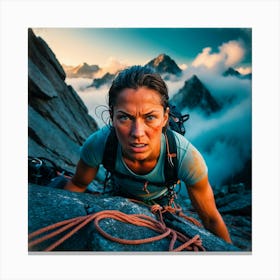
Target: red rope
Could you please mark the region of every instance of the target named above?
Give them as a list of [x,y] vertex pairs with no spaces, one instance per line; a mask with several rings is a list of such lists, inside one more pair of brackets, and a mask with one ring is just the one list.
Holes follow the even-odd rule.
[[[173,251],[176,252],[184,250],[201,251],[205,251],[199,236],[197,235],[190,239],[181,233],[173,229],[166,227],[162,217],[163,210],[161,206],[157,205],[153,207],[153,211],[159,214],[159,221],[156,220],[148,216],[140,214],[127,214],[114,210],[105,210],[100,212],[85,216],[74,218],[56,223],[38,230],[28,235],[29,241],[29,248],[31,248],[73,227],[74,227],[71,231],[45,249],[44,251],[52,251],[79,230],[85,226],[90,222],[94,220],[95,227],[100,234],[109,240],[123,244],[135,245],[153,242],[160,240],[167,237],[171,239],[169,246],[169,251]],[[111,236],[102,229],[99,224],[100,220],[110,218],[122,222],[144,227],[151,229],[156,232],[161,233],[157,236],[135,240],[123,239]],[[51,233],[32,241],[32,239],[51,230],[56,230]],[[183,244],[174,249],[177,239]],[[164,211],[168,211],[168,209],[164,209]]]

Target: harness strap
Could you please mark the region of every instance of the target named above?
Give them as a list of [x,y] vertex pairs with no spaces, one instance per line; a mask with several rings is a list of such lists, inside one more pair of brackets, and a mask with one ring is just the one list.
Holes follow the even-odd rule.
[[169,129],[167,129],[164,135],[165,136],[166,144],[166,153],[164,166],[164,170],[165,180],[168,186],[169,185],[173,185],[177,183],[178,179],[178,168],[177,151],[177,147],[175,137],[173,132]]
[[109,135],[106,141],[105,149],[103,155],[102,163],[105,168],[111,173],[114,173],[117,154],[118,140],[116,134],[115,129],[112,127]]

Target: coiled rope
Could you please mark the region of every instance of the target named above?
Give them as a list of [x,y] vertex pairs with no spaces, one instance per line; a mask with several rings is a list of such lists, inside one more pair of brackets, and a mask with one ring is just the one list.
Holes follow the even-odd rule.
[[[104,237],[112,241],[129,245],[135,245],[154,242],[168,237],[171,239],[169,246],[169,251],[176,252],[185,250],[192,251],[205,251],[205,249],[202,245],[202,242],[198,234],[191,239],[179,232],[166,226],[163,220],[162,214],[166,211],[175,213],[173,208],[167,206],[163,207],[159,205],[154,205],[150,208],[153,213],[157,213],[159,217],[159,221],[156,220],[149,216],[141,214],[128,214],[115,210],[105,210],[92,214],[78,217],[62,221],[40,229],[28,235],[29,242],[27,247],[31,248],[51,238],[56,236],[73,227],[73,229],[58,240],[47,247],[44,251],[51,251],[53,250],[69,238],[75,233],[93,220],[94,224],[98,232]],[[100,227],[99,222],[103,219],[108,219],[108,218],[131,224],[148,228],[156,232],[161,233],[157,236],[135,240],[123,239],[114,237],[107,233]],[[178,239],[182,244],[176,248],[173,247]],[[34,240],[33,239],[52,230],[54,231]],[[197,221],[182,214],[193,222]]]

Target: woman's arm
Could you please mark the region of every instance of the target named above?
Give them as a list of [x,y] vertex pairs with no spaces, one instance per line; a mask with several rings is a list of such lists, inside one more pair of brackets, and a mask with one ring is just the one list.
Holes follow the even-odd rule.
[[89,184],[92,182],[95,177],[98,170],[98,167],[91,167],[86,164],[81,160],[80,159],[77,165],[76,170],[76,171],[74,175],[71,180],[67,183],[64,189],[75,192],[84,192]]
[[210,231],[216,235],[222,238],[227,242],[232,243],[228,230],[216,206],[214,196],[212,189],[208,180],[208,176],[205,176],[202,180],[188,187],[188,192],[193,205],[198,213],[206,229]]

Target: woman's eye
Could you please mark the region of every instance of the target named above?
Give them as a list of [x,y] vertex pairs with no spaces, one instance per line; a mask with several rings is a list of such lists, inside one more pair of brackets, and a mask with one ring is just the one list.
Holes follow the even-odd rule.
[[153,115],[150,115],[146,117],[146,120],[151,121],[157,118]]
[[129,119],[129,117],[125,115],[122,115],[118,116],[118,119],[121,121],[125,121]]

